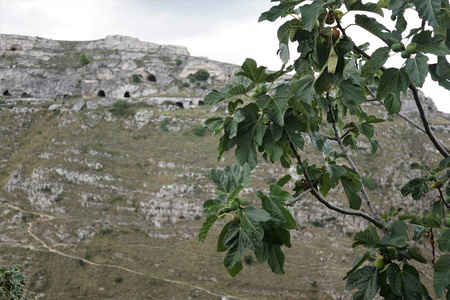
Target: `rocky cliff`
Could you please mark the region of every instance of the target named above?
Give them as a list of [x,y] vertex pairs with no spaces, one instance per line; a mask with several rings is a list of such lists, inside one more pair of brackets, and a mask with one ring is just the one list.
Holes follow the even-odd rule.
[[[200,97],[205,95],[207,89],[225,84],[237,70],[237,66],[210,60],[206,58],[190,56],[188,50],[184,47],[142,42],[135,38],[120,36],[108,36],[104,39],[84,42],[68,41],[56,41],[43,38],[1,34],[0,39],[0,92],[5,96],[16,98],[31,98],[43,100],[52,100],[70,97],[80,97],[84,99],[90,99],[104,97],[108,99],[137,99],[159,95]],[[201,69],[208,70],[210,77],[204,82],[190,82],[186,77]],[[83,55],[89,60],[81,61]]]
[[[18,264],[30,279],[30,289],[46,294],[46,299],[350,299],[342,280],[358,251],[350,248],[352,235],[366,225],[362,219],[335,215],[308,196],[291,208],[300,228],[293,233],[293,248],[286,251],[286,276],[273,275],[266,266],[256,265],[254,257],[247,257],[243,274],[230,279],[222,264],[223,255],[216,252],[214,240],[219,233],[216,229],[204,244],[197,244],[197,233],[203,221],[201,214],[203,201],[213,196],[214,188],[208,177],[210,169],[217,165],[217,137],[211,135],[211,129],[201,126],[203,119],[226,112],[219,108],[195,105],[206,91],[187,79],[199,69],[206,69],[212,76],[205,83],[209,88],[225,84],[237,67],[190,56],[185,48],[144,43],[135,39],[117,36],[90,42],[59,42],[37,38],[1,35],[0,88],[9,95],[0,96],[0,240],[0,264]],[[409,168],[411,162],[435,164],[439,157],[426,137],[401,119],[396,118],[376,126],[376,138],[380,143],[380,150],[373,156],[368,144],[362,140],[355,160],[368,184],[369,193],[378,209],[406,202],[409,210],[419,211],[427,209],[423,204],[401,196],[398,191],[403,184],[419,172]],[[287,173],[295,177],[295,170],[286,170],[277,165],[260,164],[254,172],[252,187],[246,191],[247,200],[257,202],[254,192],[263,189]],[[435,111],[432,101],[421,94],[438,137],[450,144],[450,116]],[[403,100],[404,113],[418,122],[412,101]],[[383,107],[370,104],[366,108],[372,115],[387,117]],[[346,202],[339,191],[330,195],[332,203],[347,206]],[[110,104],[119,99],[129,101],[129,106],[114,109]],[[81,53],[92,59],[89,64],[79,67]],[[229,152],[219,166],[234,162],[233,154]],[[141,75],[143,82],[133,82],[133,75]],[[176,103],[193,104],[188,111]],[[430,247],[424,244],[424,251],[430,257]],[[314,149],[308,145],[304,151],[314,153]],[[106,93],[104,97],[97,95],[100,88]],[[177,87],[188,81],[191,87]],[[145,79],[154,74],[156,82]],[[123,98],[125,91],[130,91],[130,97]]]

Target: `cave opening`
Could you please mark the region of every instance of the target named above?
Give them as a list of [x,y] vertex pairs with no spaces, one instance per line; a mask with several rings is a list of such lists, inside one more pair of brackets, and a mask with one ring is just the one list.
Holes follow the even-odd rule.
[[11,96],[11,95],[8,90],[6,90],[3,92],[3,96]]
[[180,108],[184,108],[184,106],[182,102],[177,102],[175,103],[177,107],[178,106]]
[[97,95],[97,96],[102,97],[106,97],[106,94],[104,90],[100,90]]
[[204,101],[199,101],[198,104],[198,106],[204,106],[205,105]]
[[127,90],[124,95],[124,98],[130,98],[130,94]]
[[148,74],[147,81],[152,82],[156,82],[156,78],[155,75],[151,74],[149,76]]

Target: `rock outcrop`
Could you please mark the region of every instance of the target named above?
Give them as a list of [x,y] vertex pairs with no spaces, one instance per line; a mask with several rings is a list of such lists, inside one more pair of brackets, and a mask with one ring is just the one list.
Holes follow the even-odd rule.
[[[57,41],[36,37],[1,34],[0,39],[0,95],[14,98],[50,100],[67,97],[80,97],[87,99],[97,98],[134,99],[159,95],[180,96],[194,95],[203,96],[208,89],[225,84],[238,69],[237,66],[210,60],[203,57],[192,57],[185,47],[143,42],[135,38],[114,35],[95,41]],[[201,69],[208,70],[211,76],[207,81],[190,82],[186,77]],[[88,58],[83,63],[81,56]]]

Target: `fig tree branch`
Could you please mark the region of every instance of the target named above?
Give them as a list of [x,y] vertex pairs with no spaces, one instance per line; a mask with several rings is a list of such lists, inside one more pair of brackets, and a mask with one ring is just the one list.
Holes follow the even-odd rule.
[[[335,133],[335,140],[338,144],[341,150],[345,155],[348,162],[353,170],[359,174],[359,173],[351,157],[342,142],[341,137],[339,137],[339,135],[336,124],[336,119],[332,108],[330,105],[330,112],[332,119],[332,126]],[[377,213],[373,207],[369,197],[365,189],[363,184],[361,184],[361,192],[365,201],[374,217],[378,220],[379,220],[378,214]]]
[[[311,192],[316,199],[330,209],[345,215],[351,215],[360,217],[365,219],[372,223],[380,229],[386,232],[386,228],[383,223],[369,215],[359,211],[344,209],[333,205],[323,198],[315,188],[314,185],[309,176],[307,170],[304,171],[305,180]],[[295,146],[291,142],[290,147],[294,154],[299,164],[302,164],[301,156],[299,154]]]

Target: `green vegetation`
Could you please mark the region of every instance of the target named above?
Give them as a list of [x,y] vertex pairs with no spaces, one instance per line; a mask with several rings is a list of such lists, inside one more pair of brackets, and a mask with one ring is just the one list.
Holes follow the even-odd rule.
[[83,53],[83,54],[80,55],[79,62],[79,67],[82,67],[90,63],[91,61],[91,60],[87,55]]
[[142,81],[142,80],[141,76],[137,74],[133,74],[132,77],[132,81],[135,83],[141,83]]
[[[260,264],[267,263],[274,274],[285,274],[285,254],[291,246],[290,230],[298,230],[297,222],[287,208],[308,195],[322,207],[342,217],[348,215],[366,221],[366,228],[353,236],[352,248],[364,248],[354,262],[347,263],[346,290],[355,291],[353,299],[370,300],[378,296],[387,299],[417,299],[450,298],[450,231],[445,228],[450,211],[450,148],[435,136],[422,106],[417,89],[423,86],[428,75],[449,91],[450,65],[445,55],[450,55],[448,27],[450,5],[448,1],[376,1],[367,3],[359,0],[316,1],[305,3],[301,0],[282,1],[260,16],[259,21],[274,21],[282,17],[285,23],[277,30],[282,68],[273,74],[251,58],[246,59],[232,84],[220,90],[212,90],[203,101],[210,105],[227,104],[227,114],[222,117],[215,116],[204,123],[214,128],[214,133],[222,136],[218,143],[219,159],[233,148],[237,164],[211,170],[210,176],[216,187],[216,197],[204,202],[205,221],[200,231],[199,240],[203,242],[216,221],[220,220],[221,233],[217,239],[217,251],[226,253],[223,263],[228,273],[234,277],[243,270],[247,252],[253,253]],[[371,163],[384,143],[402,143],[399,137],[391,141],[376,131],[382,123],[400,113],[402,105],[401,96],[409,89],[412,93],[422,122],[421,127],[410,139],[427,138],[440,155],[439,161],[426,154],[419,163],[415,160],[409,162],[411,169],[396,175],[405,179],[396,184],[389,184],[394,178],[383,178],[390,193],[405,197],[394,207],[373,204],[383,202],[364,188],[377,189],[375,181],[363,177],[362,172],[391,166],[394,162],[388,155],[379,165]],[[267,162],[284,168],[276,183],[256,192],[258,200],[248,205],[241,205],[243,196],[250,197],[243,190],[251,186],[251,179],[258,179],[257,168],[262,165],[259,155]],[[387,46],[371,49],[369,44],[355,45],[341,22],[358,26],[381,39]],[[422,26],[407,32],[406,11],[412,11],[422,19]],[[385,16],[386,9],[395,25],[390,30],[367,13]],[[388,67],[390,59],[397,51],[406,62],[398,68]],[[416,244],[427,241],[432,244],[426,258]],[[370,108],[372,103],[381,104],[385,111],[372,114]],[[312,221],[317,230],[326,231],[323,220]],[[294,44],[296,60],[291,66],[290,42]],[[361,143],[368,145],[371,153],[357,150]],[[336,203],[336,194],[346,200]],[[378,87],[374,92],[368,88],[375,83]],[[414,209],[416,201],[425,209]],[[287,171],[295,169],[295,179]],[[284,75],[292,78],[277,82]],[[418,126],[406,116],[406,122]],[[432,277],[432,285],[424,285]],[[403,42],[411,42],[405,49]],[[332,270],[325,263],[324,270]],[[253,270],[246,270],[246,277]],[[255,101],[249,100],[249,93]]]
[[10,300],[14,299],[21,300],[32,300],[37,299],[42,297],[42,295],[32,296],[31,297],[27,295],[26,286],[26,281],[27,277],[23,276],[20,272],[20,269],[16,266],[12,266],[8,268],[0,265],[0,276],[1,274],[0,283],[0,299]]
[[167,126],[170,122],[170,119],[166,118],[165,119],[161,121],[160,126],[160,127],[163,132],[167,132],[170,130],[167,127]]
[[196,136],[201,137],[205,136],[206,133],[208,129],[205,126],[201,125],[195,125],[192,130],[193,134]]
[[137,112],[131,107],[130,103],[124,100],[119,100],[115,102],[114,102],[112,110],[111,108],[110,110],[114,116],[121,117],[127,117],[132,116]]
[[104,235],[108,235],[112,233],[113,231],[113,229],[109,227],[104,227],[100,230],[100,234]]
[[201,69],[199,69],[193,74],[196,80],[201,81],[206,81],[210,76],[209,72],[205,70]]
[[176,61],[176,65],[179,66],[184,62],[180,59],[177,59]]

